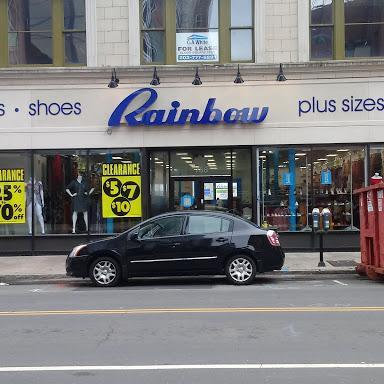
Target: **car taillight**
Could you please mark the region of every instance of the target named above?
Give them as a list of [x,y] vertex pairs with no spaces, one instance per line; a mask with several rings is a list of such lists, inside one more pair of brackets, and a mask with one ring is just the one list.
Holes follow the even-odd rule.
[[267,233],[267,237],[269,241],[272,246],[280,246],[280,241],[279,243],[278,235],[275,231],[271,230],[268,230]]

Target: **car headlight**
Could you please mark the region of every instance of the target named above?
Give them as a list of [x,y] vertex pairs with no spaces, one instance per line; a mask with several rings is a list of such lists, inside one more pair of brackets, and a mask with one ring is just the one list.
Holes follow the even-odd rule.
[[73,248],[69,256],[70,257],[74,257],[79,256],[81,255],[81,251],[87,246],[84,244],[77,246]]

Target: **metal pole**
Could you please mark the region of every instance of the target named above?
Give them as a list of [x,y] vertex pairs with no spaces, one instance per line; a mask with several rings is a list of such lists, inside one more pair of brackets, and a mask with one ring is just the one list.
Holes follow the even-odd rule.
[[309,225],[309,196],[308,169],[308,162],[307,155],[305,156],[306,166],[306,172],[305,170],[306,176],[306,226],[301,230],[304,231],[311,231],[311,227]]
[[353,181],[352,162],[352,152],[349,152],[350,158],[350,205],[351,223],[349,229],[350,230],[357,230],[359,229],[354,226],[353,209]]
[[324,250],[323,245],[323,231],[319,231],[319,233],[320,239],[319,237],[320,243],[320,260],[318,264],[318,267],[325,267],[325,265],[323,257]]
[[264,159],[262,159],[261,166],[261,181],[262,203],[262,223],[260,224],[263,224],[265,220],[265,211],[264,194]]

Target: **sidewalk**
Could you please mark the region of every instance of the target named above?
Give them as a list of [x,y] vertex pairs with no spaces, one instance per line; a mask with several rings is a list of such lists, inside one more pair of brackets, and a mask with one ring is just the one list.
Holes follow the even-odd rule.
[[[318,267],[319,257],[319,253],[287,253],[284,267],[281,271],[273,273],[286,274],[307,274],[315,273],[322,274],[345,273],[355,273],[355,265],[360,259],[360,252],[330,252],[324,254],[325,267]],[[66,255],[56,256],[24,256],[0,257],[0,282],[3,278],[15,276],[29,278],[35,277],[40,279],[49,278],[67,278],[65,268]]]

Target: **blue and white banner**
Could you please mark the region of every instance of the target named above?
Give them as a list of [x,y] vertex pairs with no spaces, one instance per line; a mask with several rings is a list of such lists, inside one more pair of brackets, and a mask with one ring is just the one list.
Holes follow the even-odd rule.
[[332,175],[330,170],[322,170],[321,173],[321,184],[324,185],[331,185],[332,183]]
[[287,173],[283,173],[282,178],[282,183],[284,186],[288,186],[292,185],[292,174],[289,172],[285,172]]

